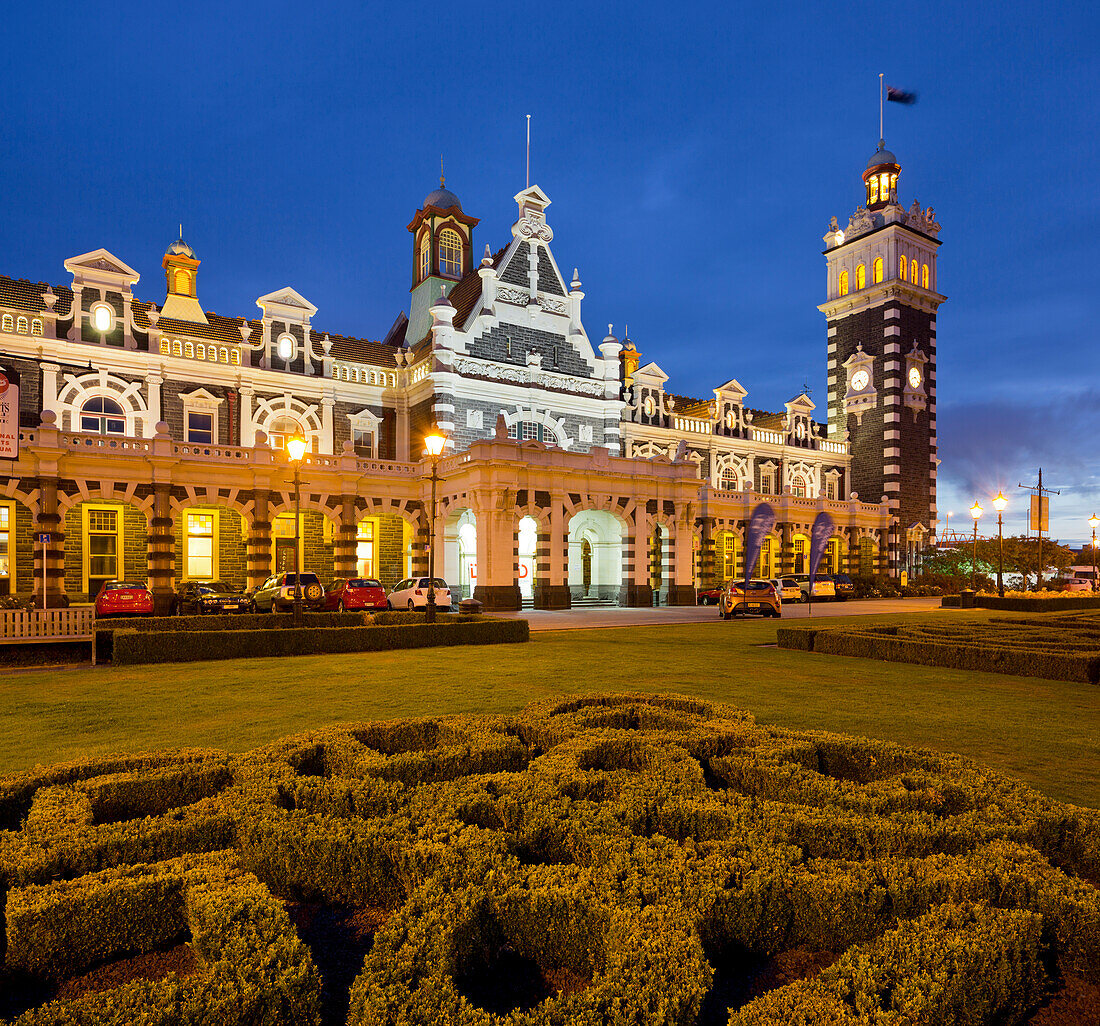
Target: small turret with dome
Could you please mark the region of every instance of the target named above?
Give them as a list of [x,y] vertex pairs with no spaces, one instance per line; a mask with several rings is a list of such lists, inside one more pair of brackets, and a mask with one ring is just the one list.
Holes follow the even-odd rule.
[[160,316],[164,318],[208,324],[206,316],[197,300],[197,269],[200,262],[191,246],[182,239],[182,225],[179,238],[169,246],[164,255],[162,262],[166,277],[167,295]]
[[896,202],[896,187],[901,168],[896,156],[890,151],[886,149],[884,140],[880,138],[878,148],[869,160],[862,176],[867,192],[867,210],[878,211],[892,202]]

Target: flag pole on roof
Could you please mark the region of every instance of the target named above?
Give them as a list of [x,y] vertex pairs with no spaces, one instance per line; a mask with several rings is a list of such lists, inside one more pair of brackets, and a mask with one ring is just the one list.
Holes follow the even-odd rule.
[[525,188],[530,188],[530,130],[531,114],[526,115],[527,128],[526,151],[526,181]]
[[880,86],[879,94],[880,105],[880,140],[884,140],[883,121],[883,86],[884,74],[879,72]]

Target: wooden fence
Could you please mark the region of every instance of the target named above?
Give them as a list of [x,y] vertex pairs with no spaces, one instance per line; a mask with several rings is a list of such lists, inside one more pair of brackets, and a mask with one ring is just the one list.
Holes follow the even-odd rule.
[[36,610],[0,610],[0,644],[13,644],[44,643],[54,641],[93,641],[91,662],[95,663],[94,629],[95,615],[94,607]]

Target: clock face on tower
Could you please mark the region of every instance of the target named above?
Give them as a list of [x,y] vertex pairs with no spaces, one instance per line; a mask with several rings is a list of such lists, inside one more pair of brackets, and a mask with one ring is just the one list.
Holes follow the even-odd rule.
[[868,372],[864,369],[859,369],[853,375],[851,381],[852,390],[856,392],[861,392],[867,388],[870,380]]
[[917,389],[921,386],[922,376],[920,368],[914,366],[909,369],[908,376],[908,380],[910,385],[913,389]]

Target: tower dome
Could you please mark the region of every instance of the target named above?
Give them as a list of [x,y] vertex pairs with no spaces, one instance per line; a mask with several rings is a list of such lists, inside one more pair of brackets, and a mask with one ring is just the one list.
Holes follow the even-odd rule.
[[866,187],[867,195],[866,205],[869,210],[878,210],[889,204],[893,195],[896,203],[896,183],[901,168],[896,156],[885,148],[884,140],[880,138],[878,148],[868,161],[862,177]]
[[424,199],[422,209],[426,209],[430,206],[442,210],[448,210],[455,207],[461,213],[462,207],[457,195],[445,188],[441,179],[440,187],[427,195]]
[[166,251],[166,256],[183,256],[191,259],[195,259],[195,254],[191,247],[181,238],[171,244]]

